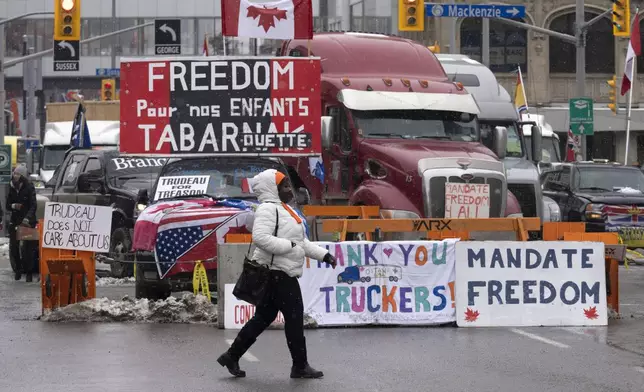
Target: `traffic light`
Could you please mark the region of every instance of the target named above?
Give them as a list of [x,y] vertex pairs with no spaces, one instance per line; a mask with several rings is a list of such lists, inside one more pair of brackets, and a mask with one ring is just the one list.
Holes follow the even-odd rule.
[[609,95],[610,102],[608,106],[615,115],[617,114],[618,108],[617,100],[616,87],[616,76],[614,75],[611,79],[606,82],[610,86]]
[[80,6],[80,0],[54,0],[54,40],[58,41],[67,40],[75,41],[80,40],[80,21],[81,17]]
[[115,81],[114,79],[103,79],[101,82],[101,100],[104,101],[111,101],[115,99],[115,94],[116,90]]
[[613,35],[617,37],[629,37],[631,28],[630,23],[631,23],[630,10],[630,0],[610,0],[613,2],[612,11]]
[[435,41],[433,46],[428,46],[428,49],[432,52],[436,54],[438,53],[439,55],[440,51],[440,46],[437,41]]
[[399,16],[399,31],[424,31],[425,11],[425,6],[424,1],[418,0],[399,0],[399,6],[398,12]]

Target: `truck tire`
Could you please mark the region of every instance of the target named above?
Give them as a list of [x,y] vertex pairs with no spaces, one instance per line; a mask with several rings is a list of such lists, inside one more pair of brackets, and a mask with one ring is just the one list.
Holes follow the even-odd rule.
[[146,298],[150,300],[162,300],[166,299],[171,296],[171,290],[152,286],[145,282],[143,270],[137,263],[137,272],[135,278],[135,298],[138,299]]
[[[130,232],[127,228],[121,227],[114,230],[111,235],[110,254],[111,257],[116,260],[124,260],[126,254],[131,251],[132,243]],[[133,276],[133,264],[131,263],[111,262],[110,267],[112,276],[116,278],[124,278]]]

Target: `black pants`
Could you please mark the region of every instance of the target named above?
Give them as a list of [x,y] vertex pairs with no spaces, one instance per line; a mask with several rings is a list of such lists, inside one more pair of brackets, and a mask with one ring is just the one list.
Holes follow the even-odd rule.
[[17,240],[17,225],[9,224],[10,256],[15,262],[17,272],[29,274],[33,273],[33,268],[35,256],[33,250],[32,241],[23,241],[22,246],[22,253],[20,247],[22,242]]
[[285,322],[285,333],[288,347],[295,367],[304,367],[307,363],[307,354],[303,326],[303,301],[298,279],[280,271],[271,271],[270,292],[265,301],[258,306],[252,319],[246,323],[229,349],[229,353],[235,360],[239,360],[244,353],[250,348],[257,338],[277,317],[278,311],[282,312]]

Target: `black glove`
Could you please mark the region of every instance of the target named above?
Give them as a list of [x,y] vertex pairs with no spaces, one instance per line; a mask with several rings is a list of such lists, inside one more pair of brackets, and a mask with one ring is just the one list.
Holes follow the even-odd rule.
[[337,261],[336,258],[329,253],[327,253],[324,257],[322,261],[332,266],[333,269],[335,269],[337,265]]

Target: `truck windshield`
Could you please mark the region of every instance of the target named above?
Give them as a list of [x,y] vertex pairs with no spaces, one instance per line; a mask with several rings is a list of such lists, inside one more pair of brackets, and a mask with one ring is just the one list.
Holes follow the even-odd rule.
[[[478,124],[475,116],[471,116],[457,112],[448,112],[421,110],[394,110],[362,111],[352,110],[355,126],[360,130],[362,137],[373,138],[395,138],[416,139],[423,138],[473,142],[478,140]],[[471,117],[471,121],[461,121],[467,117]]]
[[494,141],[493,143],[494,135],[493,129],[497,126],[501,126],[506,127],[507,131],[506,157],[523,157],[525,154],[515,123],[499,122],[492,122],[480,121],[481,137],[482,142],[487,148],[493,149]]
[[167,158],[143,157],[129,156],[127,157],[113,157],[107,161],[107,176],[111,184],[116,188],[137,190],[145,188],[149,190],[154,183]]
[[[561,156],[559,148],[559,141],[553,137],[542,137],[542,162],[549,163],[561,162]],[[531,155],[531,136],[525,136],[526,149]]]
[[581,190],[604,191],[616,191],[629,188],[637,191],[644,192],[644,173],[636,168],[630,169],[618,170],[609,166],[601,166],[581,167],[577,168],[578,172],[575,183],[575,189]]
[[65,157],[65,152],[71,147],[68,145],[52,145],[50,146],[43,146],[41,164],[42,169],[47,170],[55,170],[63,161]]
[[162,169],[158,180],[152,193],[155,201],[165,199],[181,198],[191,195],[208,195],[217,198],[255,198],[254,194],[250,193],[243,188],[243,180],[254,176],[267,169],[275,169],[287,174],[285,170],[279,162],[266,159],[259,159],[237,158],[188,158],[168,163]]

